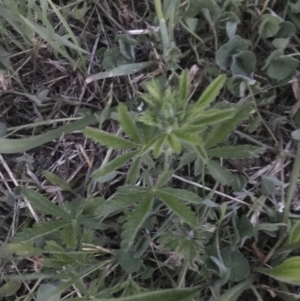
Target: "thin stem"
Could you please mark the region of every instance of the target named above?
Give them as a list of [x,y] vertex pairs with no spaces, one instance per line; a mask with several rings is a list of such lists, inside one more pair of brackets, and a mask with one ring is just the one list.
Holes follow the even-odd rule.
[[286,199],[284,211],[283,218],[282,220],[284,224],[287,224],[288,220],[288,217],[290,212],[290,208],[297,188],[297,184],[298,176],[300,172],[300,142],[298,142],[297,147],[297,152],[292,171],[290,180],[290,184],[287,193],[287,197]]

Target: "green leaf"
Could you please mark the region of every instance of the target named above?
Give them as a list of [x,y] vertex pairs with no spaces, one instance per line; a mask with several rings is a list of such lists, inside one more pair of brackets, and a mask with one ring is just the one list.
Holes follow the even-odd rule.
[[105,217],[113,213],[117,213],[117,212],[126,208],[133,205],[139,201],[141,201],[145,198],[145,194],[130,194],[128,195],[120,195],[102,205],[97,209],[98,215],[100,218],[101,216]]
[[236,76],[248,77],[255,71],[256,61],[256,57],[254,53],[250,51],[242,51],[237,54],[234,54],[232,57],[231,70],[233,75]]
[[113,47],[115,48],[106,49],[104,53],[102,63],[103,67],[107,70],[110,70],[124,65],[133,63],[133,59],[132,58],[128,58],[123,55],[120,50],[119,47]]
[[261,183],[263,195],[265,196],[269,196],[275,191],[276,187],[281,185],[281,182],[274,176],[263,176],[262,179]]
[[279,281],[281,281],[287,283],[296,285],[300,285],[300,256],[295,256],[297,257],[293,257],[289,258],[282,263],[276,267],[271,269],[260,268],[256,268],[256,272],[257,271],[264,274],[269,276]]
[[166,206],[183,220],[183,221],[192,226],[196,226],[197,222],[197,218],[196,218],[194,213],[184,204],[180,198],[172,196],[172,195],[165,193],[161,191],[158,191],[157,194]]
[[208,156],[206,151],[203,145],[201,144],[195,147],[196,152],[200,158],[203,162],[207,162],[208,160]]
[[169,134],[167,137],[167,139],[169,146],[174,152],[174,153],[179,154],[181,153],[182,149],[180,142],[176,136],[175,134]]
[[227,290],[224,294],[217,298],[212,301],[237,301],[240,295],[246,290],[250,287],[250,286],[249,282],[243,282]]
[[182,130],[176,130],[172,132],[180,139],[186,142],[190,143],[194,145],[199,145],[203,144],[203,142],[198,136],[194,134],[188,133],[186,131]]
[[136,126],[127,108],[124,104],[119,104],[118,109],[119,119],[123,130],[134,142],[139,143],[141,142],[141,140]]
[[283,55],[282,51],[280,50],[276,50],[271,53],[266,62],[265,66],[262,68],[263,70],[267,68],[267,73],[269,77],[275,79],[279,81],[286,79],[291,76],[293,75],[294,71],[298,68],[299,62],[298,60],[288,55]]
[[61,234],[63,241],[68,249],[72,249],[76,247],[77,243],[77,230],[76,223],[75,225],[74,222],[64,227],[64,228],[61,232]]
[[[173,289],[161,290],[143,293],[141,294],[137,294],[133,296],[119,298],[105,299],[95,299],[95,301],[150,301],[190,301],[198,294],[199,294],[200,289],[196,287],[197,288],[187,289]],[[229,301],[233,301],[235,300],[231,300]]]
[[0,297],[2,299],[1,297],[9,297],[14,295],[20,288],[22,284],[22,282],[18,280],[12,280],[14,279],[10,280],[0,287]]
[[92,115],[89,116],[82,119],[63,126],[58,127],[57,129],[51,130],[45,133],[27,138],[17,139],[12,139],[0,138],[0,154],[7,154],[22,153],[35,148],[51,141],[58,138],[64,134],[69,134],[73,132],[81,129],[87,126],[97,123],[96,117]]
[[262,19],[263,21],[259,27],[259,33],[262,38],[269,38],[275,36],[278,32],[280,28],[280,23],[282,22],[280,18],[276,16],[270,14],[266,14],[262,16]]
[[50,214],[54,216],[55,217],[60,217],[67,220],[70,220],[70,215],[66,212],[59,206],[54,204],[46,198],[44,197],[40,194],[31,189],[25,188],[21,188],[21,192],[23,196],[27,198],[32,205],[38,210],[46,214]]
[[288,243],[290,244],[294,244],[300,242],[300,222],[297,222],[293,227],[290,234],[288,238]]
[[127,217],[127,221],[123,227],[122,238],[121,246],[124,248],[129,249],[132,245],[134,241],[136,236],[151,212],[153,205],[153,199],[152,195],[149,195],[139,203],[129,216]]
[[129,184],[135,184],[138,178],[140,173],[141,163],[142,157],[138,156],[140,157],[135,158],[135,159],[132,163],[130,168],[127,174],[126,182],[127,186]]
[[170,181],[174,173],[174,170],[170,169],[172,170],[166,171],[164,172],[159,175],[156,181],[155,186],[157,188],[159,188],[163,186],[168,182]]
[[137,155],[139,151],[134,151],[121,155],[123,156],[118,157],[110,162],[102,168],[99,169],[93,172],[92,175],[93,179],[96,179],[104,176],[116,170],[122,166],[127,162],[132,159],[135,155]]
[[160,155],[161,155],[163,147],[164,144],[166,139],[166,134],[165,136],[164,134],[159,136],[154,140],[150,141],[149,145],[152,141],[155,143],[153,147],[153,155],[156,160]]
[[61,293],[57,293],[58,286],[48,283],[45,283],[40,285],[37,291],[36,301],[60,301],[61,299]]
[[180,103],[179,102],[179,107],[184,110],[186,106],[189,98],[190,86],[189,70],[184,70],[180,76],[179,87],[179,92],[177,96],[177,98]]
[[232,56],[235,54],[240,53],[238,52],[247,50],[248,46],[245,42],[240,36],[236,35],[231,38],[228,42],[224,44],[217,50],[216,55],[216,62],[219,67],[225,69],[230,67],[232,63]]
[[222,146],[210,149],[209,150],[209,154],[211,157],[215,157],[227,159],[241,159],[257,157],[262,154],[263,154],[265,150],[251,145],[239,145],[235,146],[233,145],[229,145],[227,146]]
[[107,78],[129,75],[134,74],[148,67],[153,64],[153,60],[148,62],[137,63],[129,64],[125,64],[114,68],[109,71],[105,72],[101,72],[97,74],[91,76],[86,79],[86,83],[91,83],[91,82]]
[[198,110],[199,109],[205,109],[209,104],[213,102],[220,92],[220,91],[223,87],[226,81],[226,75],[219,75],[205,90],[202,94],[201,96],[196,103],[195,102],[194,108]]
[[[139,271],[139,270],[141,266],[142,262],[140,258],[135,258],[135,253],[133,252],[135,251],[122,249],[118,251],[117,256],[117,260],[120,265],[125,272],[129,274],[131,274]],[[105,299],[108,300],[114,300],[112,299]],[[118,300],[120,299],[115,299]]]
[[189,203],[199,204],[202,203],[202,198],[201,198],[196,194],[190,191],[181,189],[171,188],[164,188],[159,191],[169,195],[177,198]]
[[199,125],[207,126],[213,124],[214,124],[233,118],[234,114],[235,116],[236,111],[233,107],[232,109],[222,110],[216,109],[212,109],[206,112],[204,112],[202,116],[199,116],[198,120],[194,122],[193,121],[193,125],[201,126]]
[[277,38],[287,39],[291,37],[295,34],[296,34],[296,27],[293,23],[288,21],[285,21],[280,24],[280,29],[277,34],[276,37]]
[[68,191],[72,191],[72,189],[69,183],[60,177],[51,172],[47,171],[44,170],[43,173],[44,177],[52,184],[54,185],[58,185],[62,190]]
[[252,105],[250,104],[245,104],[240,106],[237,106],[237,112],[232,118],[225,121],[221,123],[216,126],[209,132],[207,140],[205,142],[207,148],[209,148],[218,144],[219,143],[224,141],[230,133],[232,133],[236,126],[240,124],[242,121],[248,117],[252,109]]
[[113,149],[127,149],[136,148],[138,145],[130,141],[124,139],[116,135],[105,132],[94,128],[89,128],[89,127],[83,130],[84,135],[96,142]]
[[215,180],[223,185],[231,185],[231,184],[233,180],[233,175],[228,171],[224,168],[218,163],[216,161],[210,160],[207,164],[207,168],[208,172]]
[[239,282],[245,280],[250,274],[250,267],[248,262],[244,256],[240,252],[236,250],[232,250],[230,246],[227,248],[223,249],[220,251],[222,259],[223,262],[226,268],[230,271],[229,280],[235,282]]
[[55,220],[47,222],[44,223],[36,224],[31,228],[27,228],[22,232],[18,234],[13,238],[13,242],[19,243],[22,242],[26,242],[31,241],[57,231],[64,227],[69,225],[72,222],[68,222],[63,220]]
[[243,215],[239,220],[237,226],[239,234],[242,239],[246,239],[252,237],[254,234],[254,228],[251,222],[247,216],[245,215]]

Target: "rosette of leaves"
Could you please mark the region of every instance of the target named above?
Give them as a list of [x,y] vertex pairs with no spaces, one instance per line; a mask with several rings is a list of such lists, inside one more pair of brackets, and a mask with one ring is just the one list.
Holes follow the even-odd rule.
[[[212,105],[227,79],[225,75],[220,75],[211,83],[196,102],[190,102],[189,93],[189,73],[185,70],[179,78],[178,89],[172,89],[168,85],[164,90],[157,81],[152,81],[146,84],[147,93],[141,95],[147,104],[147,109],[139,114],[131,114],[123,103],[118,106],[118,118],[126,138],[100,130],[92,128],[87,128],[83,131],[86,136],[101,144],[119,152],[116,158],[112,160],[92,174],[93,179],[97,179],[117,170],[125,164],[130,164],[126,184],[135,184],[140,175],[141,165],[146,172],[142,176],[144,187],[129,186],[119,187],[117,197],[102,206],[100,211],[102,218],[106,216],[133,206],[131,214],[127,215],[122,236],[122,245],[126,250],[132,247],[138,234],[146,221],[155,211],[158,201],[179,217],[185,223],[195,228],[198,223],[195,213],[189,208],[188,203],[198,203],[202,200],[196,195],[188,191],[178,189],[164,188],[165,183],[172,177],[173,173],[170,157],[179,156],[183,151],[192,153],[195,160],[199,160],[219,182],[226,184],[231,183],[231,174],[211,158],[240,158],[257,156],[262,150],[250,145],[235,146],[221,145],[235,127],[248,116],[252,106],[246,105],[241,106],[226,104]],[[159,177],[154,185],[148,174],[155,165],[164,162],[164,173]],[[156,160],[162,156],[162,160]]]
[[249,43],[238,35],[235,35],[226,43],[220,47],[216,53],[216,62],[219,67],[223,69],[230,68],[233,75],[236,76],[241,76],[245,78],[251,78],[251,74],[255,71],[256,61],[256,57],[254,53],[248,50],[249,46]]

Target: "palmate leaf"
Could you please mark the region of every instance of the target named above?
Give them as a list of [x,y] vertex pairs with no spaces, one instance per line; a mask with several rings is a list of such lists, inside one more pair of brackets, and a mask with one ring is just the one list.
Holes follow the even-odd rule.
[[135,158],[128,172],[126,180],[126,184],[135,184],[139,176],[140,172],[141,162],[142,158],[140,156],[136,158]]
[[205,109],[210,103],[214,101],[217,96],[220,92],[224,85],[226,80],[226,75],[219,75],[205,90],[202,94],[198,101],[195,103],[194,108],[195,109]]
[[35,224],[32,228],[27,228],[22,232],[18,234],[13,238],[13,242],[19,243],[24,242],[22,243],[34,240],[38,238],[57,231],[64,227],[65,227],[71,224],[71,222],[70,221],[58,220],[53,220],[55,221],[51,221],[44,223],[39,224]]
[[157,194],[162,201],[166,206],[183,220],[183,221],[192,226],[196,226],[197,222],[196,216],[195,215],[191,210],[191,209],[184,204],[181,199],[178,198],[166,193],[159,191],[158,190]]
[[230,145],[228,146],[222,146],[210,149],[208,154],[212,157],[215,157],[227,159],[240,159],[257,157],[262,154],[263,154],[265,150],[251,145],[238,145],[236,146]]
[[61,232],[61,234],[63,241],[66,245],[67,248],[72,249],[70,248],[75,248],[77,244],[77,227],[76,223],[73,222],[65,227],[64,228]]
[[180,76],[179,88],[179,92],[177,96],[176,96],[178,103],[179,108],[181,109],[185,109],[186,105],[187,105],[189,93],[190,91],[190,87],[189,74],[188,70],[184,70]]
[[99,169],[93,172],[92,177],[93,179],[97,179],[98,178],[103,177],[108,174],[116,170],[122,166],[127,162],[133,158],[134,156],[138,154],[139,150],[131,152],[130,152],[118,157],[110,162],[102,168]]
[[139,143],[141,142],[141,140],[136,126],[127,108],[124,104],[119,104],[118,109],[118,113],[120,122],[123,130],[134,142]]
[[101,145],[106,146],[113,149],[127,149],[136,148],[138,145],[130,141],[124,139],[116,135],[103,131],[93,128],[87,127],[89,128],[84,129],[83,132],[85,136],[91,139],[96,142],[100,143]]
[[131,215],[128,216],[127,221],[123,227],[122,238],[121,246],[127,249],[131,247],[137,234],[147,218],[151,212],[153,204],[153,199],[152,195],[148,195],[146,198],[139,202],[139,203],[133,211]]
[[46,214],[50,214],[56,217],[60,217],[67,220],[70,220],[70,215],[66,212],[60,207],[54,204],[46,198],[44,197],[40,194],[31,189],[25,188],[21,188],[21,192],[23,196],[27,198],[32,205],[38,210]]
[[157,300],[166,301],[190,301],[198,294],[199,294],[200,289],[196,287],[195,288],[189,289],[172,289],[156,291],[139,294],[133,296],[118,298],[99,299],[95,299],[95,301],[149,301],[159,301]]

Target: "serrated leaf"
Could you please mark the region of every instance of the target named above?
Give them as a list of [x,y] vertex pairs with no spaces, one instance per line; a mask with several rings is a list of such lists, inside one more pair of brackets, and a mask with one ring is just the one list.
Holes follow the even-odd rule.
[[243,282],[227,290],[224,294],[217,298],[212,301],[236,301],[243,292],[250,287],[250,286],[249,282]]
[[132,159],[135,155],[137,155],[139,151],[134,151],[125,154],[111,161],[106,165],[104,167],[97,170],[92,173],[92,178],[95,179],[102,177],[116,170],[122,166],[127,162]]
[[169,195],[180,199],[186,202],[197,204],[203,203],[202,202],[202,198],[201,198],[196,194],[190,191],[181,189],[171,188],[164,188],[159,191]]
[[55,217],[60,217],[64,219],[69,220],[71,216],[60,207],[54,204],[46,198],[44,197],[40,194],[31,189],[25,188],[21,188],[21,192],[23,196],[27,198],[32,205],[38,210],[46,214],[50,214],[54,216]]
[[179,154],[181,153],[182,149],[181,145],[179,140],[175,134],[169,134],[167,137],[167,141],[169,146],[173,151],[174,153]]
[[179,92],[177,96],[177,98],[180,103],[180,108],[183,109],[184,109],[187,104],[189,98],[188,98],[190,90],[190,83],[189,74],[188,70],[184,70],[180,76],[179,88]]
[[195,147],[196,152],[200,158],[203,162],[207,162],[208,160],[208,155],[203,145],[201,144],[196,146]]
[[55,221],[51,221],[39,224],[35,224],[32,228],[26,228],[23,232],[19,233],[13,238],[13,242],[14,242],[18,243],[31,241],[57,231],[64,227],[69,225],[72,222],[68,222],[63,220],[53,220]]
[[116,135],[103,131],[93,128],[87,127],[89,128],[84,129],[83,132],[85,136],[102,145],[114,149],[129,149],[136,148],[138,145],[130,141],[124,139]]
[[209,133],[206,141],[205,142],[207,148],[217,145],[219,143],[224,141],[227,137],[235,128],[238,125],[245,119],[249,116],[250,112],[251,112],[252,106],[251,104],[246,104],[244,105],[243,105],[238,108],[236,113],[232,118],[225,121],[219,124],[212,129]]
[[[140,258],[135,258],[135,253],[133,252],[135,251],[122,249],[118,251],[117,256],[117,260],[120,265],[125,272],[129,274],[135,273],[135,272],[139,271],[142,262]],[[120,299],[115,299],[118,300]]]
[[129,184],[135,184],[139,176],[140,172],[141,162],[142,158],[139,156],[133,161],[127,175],[126,182],[127,186]]
[[144,223],[151,212],[153,204],[153,198],[151,194],[144,199],[140,201],[140,202],[132,212],[127,218],[127,220],[123,228],[121,246],[124,248],[129,249],[132,245],[138,232],[139,232]]
[[97,210],[99,218],[101,216],[105,217],[113,213],[115,213],[134,204],[143,199],[143,196],[139,195],[124,195],[115,197],[114,199],[103,204]]
[[203,144],[203,141],[195,134],[187,133],[186,131],[180,130],[176,130],[172,132],[180,139],[186,142],[190,143],[194,145],[199,145]]
[[64,243],[65,243],[67,248],[70,249],[75,248],[77,244],[77,228],[75,223],[74,222],[64,227],[65,228],[61,231],[61,235]]
[[187,289],[171,289],[154,291],[140,294],[137,294],[133,296],[119,298],[99,299],[95,299],[95,301],[150,301],[159,301],[157,300],[166,301],[191,301],[198,293],[199,295],[199,288],[195,287],[197,288]]
[[163,186],[170,180],[171,180],[172,177],[174,173],[174,170],[171,170],[164,172],[159,175],[156,182],[155,187],[159,188]]
[[300,222],[297,222],[293,227],[290,234],[288,238],[288,243],[290,244],[294,244],[300,242]]
[[60,301],[61,299],[61,293],[57,293],[58,286],[48,283],[45,283],[40,285],[37,291],[36,301]]
[[0,298],[2,297],[6,297],[13,296],[20,288],[22,284],[22,282],[21,281],[12,279],[13,280],[10,280],[0,287]]
[[120,122],[123,130],[134,142],[139,143],[141,142],[141,140],[136,126],[127,108],[124,104],[119,104],[118,109],[118,113]]
[[212,160],[210,160],[207,164],[207,168],[208,172],[215,180],[223,185],[231,185],[231,184],[233,180],[233,175],[228,171],[224,168],[218,163]]
[[51,172],[44,170],[43,173],[44,176],[50,183],[54,185],[58,185],[62,190],[68,191],[72,191],[72,189],[69,183],[60,177]]
[[223,87],[226,81],[226,75],[219,75],[205,90],[202,94],[201,96],[195,104],[194,106],[197,110],[201,108],[201,109],[205,109],[211,102],[213,102],[220,92],[220,91]]
[[298,285],[300,285],[300,256],[295,256],[297,257],[293,257],[289,258],[282,263],[276,267],[271,269],[259,268],[255,270],[259,272],[269,276],[277,280],[291,284]]
[[182,201],[182,200],[169,194],[159,191],[158,190],[157,194],[165,205],[172,211],[182,219],[183,221],[192,226],[196,226],[197,222],[197,218],[195,216],[194,212],[192,212],[190,208],[185,205]]
[[193,125],[201,126],[199,125],[207,126],[213,124],[214,124],[233,118],[236,112],[236,110],[232,108],[232,109],[223,110],[215,109],[210,110],[206,112],[201,116],[199,116],[198,120],[193,122]]
[[262,154],[263,154],[265,150],[251,145],[241,145],[233,146],[235,145],[230,145],[228,146],[222,146],[210,149],[209,150],[209,154],[211,157],[215,157],[227,159],[241,159],[257,157]]

